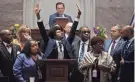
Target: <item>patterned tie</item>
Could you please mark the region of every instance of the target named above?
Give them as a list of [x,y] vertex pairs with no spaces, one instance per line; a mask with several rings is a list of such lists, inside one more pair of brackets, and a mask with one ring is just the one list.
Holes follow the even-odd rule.
[[84,47],[85,43],[83,41],[80,53],[79,62],[83,59],[84,55]]
[[113,55],[114,47],[116,42],[115,41],[114,39],[112,42],[112,43],[110,55]]
[[57,42],[59,43],[60,52],[62,52],[62,43],[61,42]]

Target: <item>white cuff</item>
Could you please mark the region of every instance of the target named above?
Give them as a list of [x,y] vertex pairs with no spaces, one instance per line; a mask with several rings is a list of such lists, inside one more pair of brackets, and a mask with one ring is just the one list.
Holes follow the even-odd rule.
[[78,22],[80,20],[78,18],[74,18],[76,19],[74,20]]
[[43,20],[41,18],[36,21],[38,22],[42,22]]

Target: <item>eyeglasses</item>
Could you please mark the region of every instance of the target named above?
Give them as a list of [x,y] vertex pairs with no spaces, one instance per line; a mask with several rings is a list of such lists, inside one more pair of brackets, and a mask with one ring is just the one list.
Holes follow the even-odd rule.
[[82,33],[86,33],[90,34],[90,31],[81,31]]

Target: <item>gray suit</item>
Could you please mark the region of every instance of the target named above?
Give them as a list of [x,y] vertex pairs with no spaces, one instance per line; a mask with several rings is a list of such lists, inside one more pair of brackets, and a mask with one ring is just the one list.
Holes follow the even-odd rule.
[[[72,42],[72,49],[73,55],[75,59],[78,59],[80,46],[81,38],[77,36],[76,35],[76,39],[75,37],[73,44]],[[89,42],[88,49],[87,51],[90,51],[91,49],[90,44]]]
[[[78,61],[75,62],[77,63],[73,66],[76,68],[73,68],[72,74],[69,82],[83,82],[84,76],[83,78],[83,74],[80,73],[78,69]],[[73,43],[72,44],[72,48],[73,58],[78,60],[79,56],[79,52],[81,39],[80,37],[76,36],[76,38],[75,38]],[[91,49],[90,44],[89,42],[88,49],[87,51],[90,51]]]

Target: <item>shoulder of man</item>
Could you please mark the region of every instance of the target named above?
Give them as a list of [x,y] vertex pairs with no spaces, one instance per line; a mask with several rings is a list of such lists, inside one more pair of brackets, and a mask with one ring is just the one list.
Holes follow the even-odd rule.
[[59,14],[56,13],[54,13],[49,16],[51,17],[55,17]]
[[67,17],[72,17],[70,15],[64,14],[66,18]]

